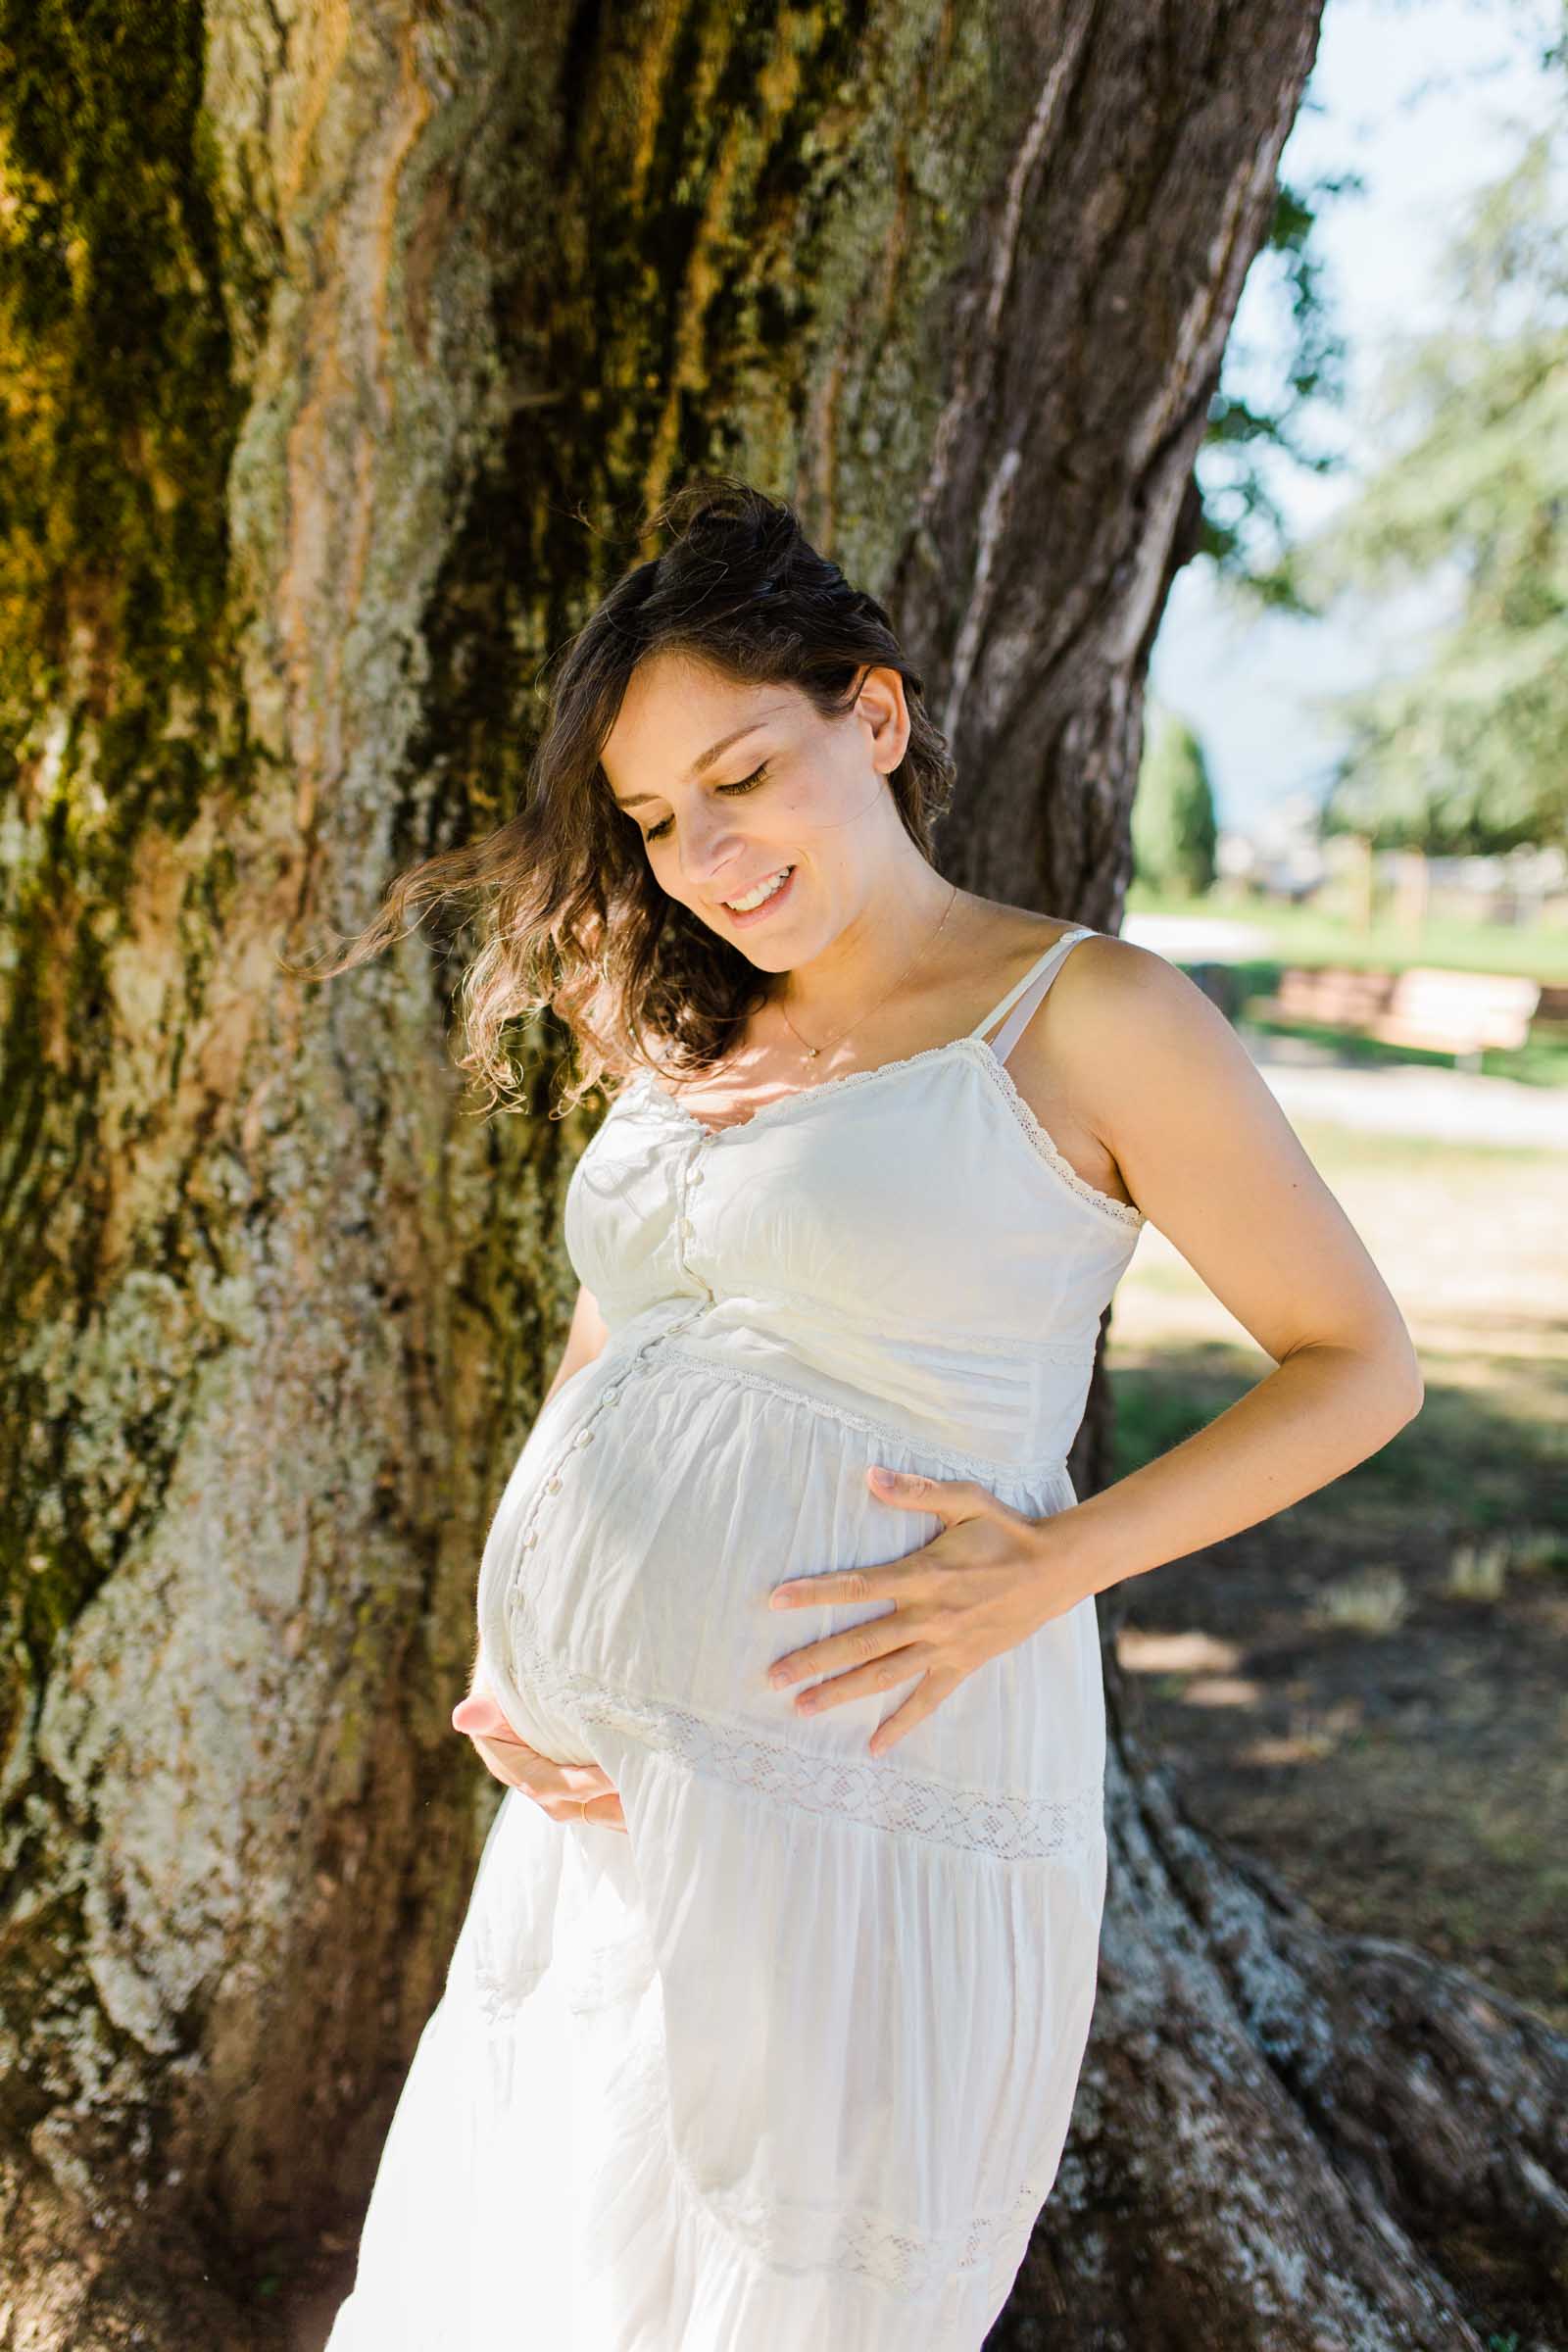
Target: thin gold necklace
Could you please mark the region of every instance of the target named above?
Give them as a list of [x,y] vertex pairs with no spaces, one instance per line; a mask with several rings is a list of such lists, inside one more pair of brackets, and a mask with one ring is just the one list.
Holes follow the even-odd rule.
[[[958,886],[955,884],[948,906],[941,920],[930,938],[899,975],[885,995],[865,1012],[827,1042],[829,1047],[837,1043],[888,1000],[894,992],[930,951],[947,922],[958,895]],[[807,1060],[816,1058],[824,1048],[808,1044],[801,1037],[780,999],[778,1010],[804,1049]]]

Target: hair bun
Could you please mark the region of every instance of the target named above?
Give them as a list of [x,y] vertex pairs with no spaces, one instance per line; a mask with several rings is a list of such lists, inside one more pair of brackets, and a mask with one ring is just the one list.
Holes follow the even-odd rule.
[[775,500],[748,481],[719,472],[708,472],[691,478],[666,497],[645,522],[645,530],[661,528],[672,531],[677,539],[707,554],[720,548],[729,562],[744,564],[748,558],[768,568],[770,586],[777,588],[779,563],[801,539],[799,519],[786,501]]

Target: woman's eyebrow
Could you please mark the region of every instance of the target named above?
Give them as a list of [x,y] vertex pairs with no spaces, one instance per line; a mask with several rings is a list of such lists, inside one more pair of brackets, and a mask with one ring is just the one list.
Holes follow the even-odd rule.
[[[763,713],[713,744],[693,761],[689,773],[694,778],[700,776],[730,747],[764,724],[769,713]],[[645,794],[634,794],[622,798],[615,796],[618,806],[624,808],[634,808],[660,796]]]

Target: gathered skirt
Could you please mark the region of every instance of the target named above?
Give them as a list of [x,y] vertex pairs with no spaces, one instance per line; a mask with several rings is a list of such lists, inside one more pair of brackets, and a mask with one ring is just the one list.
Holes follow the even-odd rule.
[[899,1559],[941,1532],[938,1515],[890,1505],[865,1481],[870,1463],[981,1481],[1005,1503],[1038,1518],[1075,1501],[1062,1461],[1010,1467],[977,1459],[667,1344],[607,1350],[552,1396],[519,1455],[488,1536],[478,1588],[481,1675],[520,1737],[556,1760],[597,1763],[619,1792],[627,1826],[557,1821],[511,1789],[492,1822],[442,1996],[419,2040],[380,2159],[352,2293],[340,2308],[326,2352],[977,2352],[1007,2296],[1059,2163],[1092,2017],[1105,1873],[1103,1694],[1094,1600],[1080,1600],[971,1676],[881,1757],[865,1744],[914,1681],[801,1717],[764,1672],[784,1652],[887,1610],[888,1599],[769,1611],[766,1595],[782,1580]]

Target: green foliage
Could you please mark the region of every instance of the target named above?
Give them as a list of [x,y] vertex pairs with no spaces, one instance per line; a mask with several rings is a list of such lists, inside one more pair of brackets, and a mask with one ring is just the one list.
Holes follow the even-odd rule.
[[1268,484],[1273,461],[1280,457],[1316,474],[1336,471],[1344,461],[1312,447],[1302,425],[1315,406],[1339,407],[1345,400],[1345,342],[1336,324],[1313,233],[1325,204],[1364,193],[1365,181],[1356,172],[1321,175],[1300,187],[1278,184],[1270,225],[1252,268],[1272,273],[1286,307],[1284,365],[1270,397],[1245,397],[1234,388],[1240,375],[1251,372],[1259,358],[1233,334],[1227,346],[1221,380],[1211,403],[1198,469],[1202,493],[1202,514],[1196,553],[1209,557],[1223,576],[1248,587],[1259,602],[1289,610],[1300,609],[1287,558],[1287,525]]
[[1175,713],[1156,710],[1148,732],[1132,816],[1134,871],[1137,881],[1183,896],[1200,896],[1211,887],[1216,877],[1217,822],[1213,795],[1201,748],[1192,728]]
[[1393,452],[1344,513],[1296,555],[1296,582],[1310,607],[1410,585],[1446,601],[1451,612],[1409,666],[1333,704],[1350,735],[1326,810],[1326,828],[1367,831],[1377,844],[1453,854],[1502,852],[1520,843],[1568,843],[1568,202],[1564,200],[1565,133],[1559,125],[1532,138],[1519,164],[1479,197],[1446,261],[1453,323],[1404,342],[1385,375],[1382,394]]

